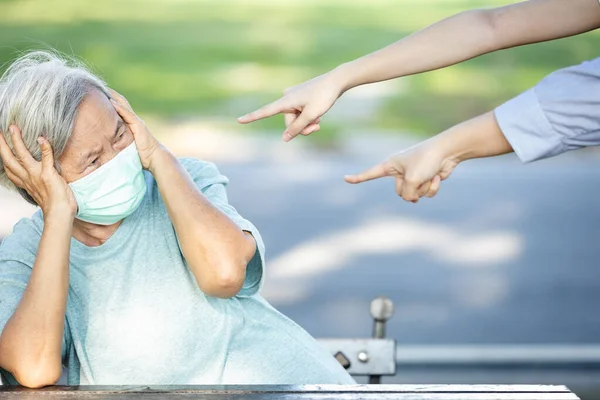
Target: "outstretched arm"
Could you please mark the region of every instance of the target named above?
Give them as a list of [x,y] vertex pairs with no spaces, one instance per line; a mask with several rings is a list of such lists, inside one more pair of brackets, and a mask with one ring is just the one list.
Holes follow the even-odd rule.
[[319,120],[333,105],[342,93],[357,86],[446,67],[496,50],[576,35],[600,27],[600,5],[598,0],[531,0],[496,8],[466,11],[440,21],[380,50],[353,61],[344,64],[325,74],[287,90],[282,98],[237,120],[241,123],[248,123],[284,112],[286,128],[283,137],[287,142],[299,134],[307,135],[320,129]]
[[357,183],[386,176],[395,176],[398,194],[406,200],[415,202],[422,196],[433,197],[439,188],[440,181],[447,178],[458,163],[469,159],[494,156],[514,151],[524,163],[558,155],[567,151],[600,144],[600,57],[575,66],[559,70],[547,76],[534,87],[503,104],[494,111],[457,125],[418,145],[392,156],[382,163],[360,174],[346,177],[347,182]]

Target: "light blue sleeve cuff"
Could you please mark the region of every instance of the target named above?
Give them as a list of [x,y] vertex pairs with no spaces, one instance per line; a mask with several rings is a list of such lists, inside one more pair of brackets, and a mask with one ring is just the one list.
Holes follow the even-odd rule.
[[555,156],[567,150],[561,141],[561,136],[554,130],[544,114],[537,97],[533,87],[496,108],[494,114],[501,130],[520,160],[524,163]]
[[243,230],[251,233],[256,242],[256,251],[253,258],[248,264],[246,270],[246,277],[242,288],[237,297],[249,297],[259,293],[264,282],[265,268],[265,246],[262,238],[259,232],[253,224],[248,221],[241,218],[237,218],[233,221]]

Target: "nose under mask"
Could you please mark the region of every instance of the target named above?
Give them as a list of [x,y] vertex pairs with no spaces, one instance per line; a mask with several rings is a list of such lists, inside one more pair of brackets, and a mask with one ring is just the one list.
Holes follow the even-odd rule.
[[90,174],[69,184],[77,202],[78,208],[76,218],[91,223],[102,225],[111,225],[131,215],[140,205],[146,192],[146,184],[141,163],[134,141],[131,145],[124,149],[111,160]]

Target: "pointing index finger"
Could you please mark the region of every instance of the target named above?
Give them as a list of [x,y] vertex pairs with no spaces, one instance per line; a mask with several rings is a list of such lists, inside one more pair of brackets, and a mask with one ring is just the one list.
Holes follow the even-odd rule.
[[349,183],[355,184],[364,182],[384,177],[390,175],[385,161],[382,163],[377,165],[361,173],[354,175],[349,175],[345,176],[345,180]]
[[281,99],[280,99],[261,108],[255,111],[238,118],[238,123],[245,124],[257,121],[258,120],[270,117],[283,112],[290,110],[290,108],[284,106]]

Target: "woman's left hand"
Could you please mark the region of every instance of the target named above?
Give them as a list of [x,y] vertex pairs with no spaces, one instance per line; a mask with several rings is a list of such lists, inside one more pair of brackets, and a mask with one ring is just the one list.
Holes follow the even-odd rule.
[[162,147],[159,141],[154,137],[145,124],[144,121],[135,114],[125,97],[110,88],[111,102],[118,114],[122,117],[123,121],[127,124],[133,135],[143,168],[151,171],[153,157],[155,157]]

